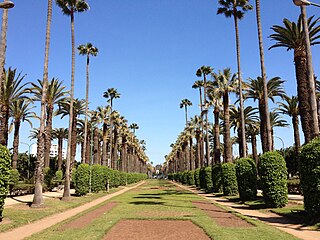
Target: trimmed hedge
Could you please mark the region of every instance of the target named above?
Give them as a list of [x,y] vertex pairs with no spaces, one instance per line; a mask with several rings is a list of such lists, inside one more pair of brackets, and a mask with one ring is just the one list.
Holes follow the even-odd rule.
[[205,181],[204,179],[205,184],[205,188],[206,192],[212,192],[213,187],[212,176],[212,171],[211,167],[206,167],[204,170],[204,175]]
[[194,173],[194,179],[196,187],[200,187],[200,168],[199,168],[195,170]]
[[9,171],[11,167],[10,165],[11,163],[11,159],[9,151],[5,146],[0,145],[0,222],[1,222],[3,217],[2,215],[4,207],[4,203],[6,196],[8,192],[8,188],[10,173],[10,171]]
[[256,197],[257,193],[257,178],[256,165],[254,160],[250,158],[241,158],[235,162],[236,175],[237,179],[239,195],[241,200],[248,200],[253,199]]
[[233,163],[223,163],[221,167],[222,171],[222,180],[223,190],[223,194],[227,196],[232,196],[237,194],[238,192],[237,179],[236,175],[235,164]]
[[147,179],[147,175],[138,173],[129,173],[121,172],[117,170],[113,170],[101,165],[92,165],[91,167],[87,164],[80,164],[77,169],[72,171],[72,178],[74,182],[75,186],[76,194],[81,196],[85,195],[89,192],[90,186],[90,167],[91,169],[91,191],[94,192],[104,191],[108,190],[108,182],[110,187],[114,187],[115,188],[119,186],[125,186],[126,184],[130,184],[135,183],[139,181]]
[[206,175],[205,172],[205,167],[201,167],[203,168],[200,168],[199,176],[200,180],[199,179],[200,183],[200,189],[204,189],[205,191],[206,187],[205,176]]
[[287,172],[286,165],[284,158],[277,152],[268,152],[261,155],[260,160],[260,164],[259,168],[260,178],[263,194],[265,204],[269,207],[273,207],[277,208],[280,207],[284,207],[288,202],[287,176]]
[[302,147],[300,155],[300,165],[301,181],[301,185],[304,195],[304,207],[307,213],[313,218],[320,218],[320,158],[320,139],[318,138],[313,140],[304,146]]
[[212,191],[217,193],[222,192],[222,169],[221,164],[217,164],[213,166],[212,167],[212,177],[213,187]]
[[195,185],[195,181],[194,176],[195,172],[194,174],[195,171],[188,171],[187,182],[187,184],[191,186]]

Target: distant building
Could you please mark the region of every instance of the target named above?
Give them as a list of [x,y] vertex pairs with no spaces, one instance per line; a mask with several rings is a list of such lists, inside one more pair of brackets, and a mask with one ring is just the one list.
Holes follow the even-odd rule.
[[[58,156],[58,144],[51,144],[50,153],[50,157],[52,157],[53,158]],[[32,145],[31,150],[31,154],[36,156],[37,154],[37,144],[33,144],[35,145]],[[62,158],[65,159],[66,159],[66,150],[64,147],[62,150]]]

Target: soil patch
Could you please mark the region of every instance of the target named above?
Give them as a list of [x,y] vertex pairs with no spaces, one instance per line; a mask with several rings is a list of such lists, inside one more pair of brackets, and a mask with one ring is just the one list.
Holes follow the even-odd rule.
[[12,223],[12,221],[11,220],[7,218],[3,218],[1,222],[0,221],[0,225],[3,225]]
[[190,221],[158,220],[122,220],[113,227],[107,234],[103,240],[128,240],[126,239],[135,240],[173,240],[171,239],[180,240],[210,240],[210,238],[205,234],[203,230],[194,224]]
[[155,211],[151,212],[147,211],[137,212],[137,216],[144,217],[148,217],[146,218],[153,217],[165,217],[167,218],[172,217],[187,217],[192,216],[192,214],[185,212],[167,211]]
[[116,202],[110,202],[105,205],[92,211],[91,211],[84,215],[66,224],[61,227],[61,230],[72,229],[79,229],[88,226],[94,219],[98,218],[104,214],[110,211],[119,204]]
[[205,202],[200,202],[194,201],[193,204],[195,206],[206,212],[206,214],[212,218],[219,225],[225,227],[242,228],[246,228],[253,227],[253,225],[252,225],[246,221],[223,209],[218,207],[213,204]]

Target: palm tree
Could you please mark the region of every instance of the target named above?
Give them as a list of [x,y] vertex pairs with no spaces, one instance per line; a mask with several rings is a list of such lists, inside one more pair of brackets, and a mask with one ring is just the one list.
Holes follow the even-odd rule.
[[223,115],[224,127],[224,161],[227,162],[231,162],[232,160],[232,147],[230,135],[230,124],[229,101],[229,93],[231,92],[235,92],[237,81],[236,74],[232,74],[230,68],[227,68],[222,71],[219,71],[219,74],[214,73],[213,76],[215,81],[213,83],[214,88],[212,89],[213,93],[217,95],[221,95],[223,99],[223,109],[224,117]]
[[245,154],[240,157],[246,157],[246,151],[245,147],[246,147],[245,125],[243,101],[242,88],[242,77],[241,73],[240,54],[240,41],[238,25],[238,20],[241,20],[244,16],[245,12],[252,10],[253,7],[250,5],[248,0],[219,0],[218,3],[222,6],[217,9],[217,14],[224,14],[226,18],[233,17],[234,19],[236,38],[237,59],[238,71],[238,80],[239,78],[238,84],[239,84],[238,88],[240,104],[241,118],[241,140],[243,147],[242,153]]
[[296,154],[299,154],[300,144],[299,125],[299,108],[298,97],[296,96],[292,96],[291,98],[287,96],[285,97],[284,98],[285,102],[280,102],[279,105],[280,108],[279,109],[282,113],[287,115],[291,117],[292,119],[293,128]]
[[[205,120],[205,134],[202,134],[206,136],[206,164],[207,166],[210,165],[210,150],[209,143],[208,124],[209,126],[208,119],[208,113],[207,94],[207,75],[211,74],[213,70],[214,69],[209,66],[203,66],[199,68],[196,73],[196,76],[201,77],[203,76],[204,90],[204,104],[203,102],[205,109],[204,108]],[[201,112],[201,117],[203,116],[203,112]]]
[[90,56],[97,56],[99,50],[90,43],[85,44],[87,45],[82,45],[78,46],[79,53],[80,55],[84,55],[87,57],[86,66],[86,100],[85,119],[84,140],[84,149],[86,149],[87,141],[87,132],[88,134],[87,125],[88,110],[89,100],[89,72]]
[[271,113],[270,111],[270,121],[271,125],[272,143],[272,149],[274,149],[274,133],[273,128],[276,127],[288,127],[289,125],[286,120],[283,119],[281,115],[280,117],[280,111],[279,113],[278,109],[274,109]]
[[62,159],[63,141],[65,139],[67,139],[68,135],[68,129],[66,128],[57,128],[53,130],[53,134],[52,134],[54,138],[58,139],[58,170],[61,170],[62,164]]
[[32,101],[21,98],[19,99],[15,99],[10,105],[10,114],[13,119],[14,129],[13,151],[12,160],[12,168],[15,169],[17,168],[18,153],[19,143],[19,133],[21,122],[27,121],[30,125],[32,128],[32,123],[29,118],[33,118],[35,117],[35,113],[30,111],[36,106],[30,106],[31,102]]
[[48,0],[47,16],[46,29],[45,52],[44,68],[43,77],[43,87],[41,99],[41,104],[40,123],[38,139],[37,146],[37,158],[35,174],[35,191],[32,206],[35,207],[41,206],[43,203],[42,191],[43,177],[43,168],[45,161],[45,150],[46,137],[45,130],[46,108],[47,93],[48,77],[49,58],[50,38],[51,32],[52,10],[52,0]]
[[185,109],[185,113],[186,125],[187,127],[188,119],[188,106],[192,106],[192,102],[191,101],[187,99],[183,99],[182,101],[181,99],[180,108],[180,109],[184,108]]
[[265,141],[263,145],[263,152],[270,151],[272,151],[271,146],[271,129],[270,120],[268,98],[268,94],[267,81],[265,64],[264,57],[264,52],[263,41],[260,10],[260,0],[255,0],[256,6],[256,15],[258,32],[259,46],[260,59],[261,71],[261,75],[263,86],[263,90],[262,107],[263,105],[262,113],[260,113],[260,117],[261,121],[263,119],[261,122],[262,129],[261,134],[261,138]]
[[26,91],[25,87],[28,83],[21,84],[25,76],[26,75],[22,76],[20,72],[16,77],[16,69],[13,70],[10,68],[4,73],[5,75],[2,91],[3,90],[0,101],[1,103],[2,108],[0,112],[0,124],[0,144],[6,146],[7,146],[8,142],[8,125],[10,109],[10,103],[19,98],[24,98],[25,96],[23,95]]
[[257,121],[247,126],[247,135],[251,141],[252,151],[252,157],[255,161],[256,163],[257,168],[258,166],[258,159],[259,161],[257,150],[257,142],[256,137],[259,133],[260,127],[260,122]]
[[[64,14],[71,17],[71,34],[72,54],[71,81],[70,104],[70,112],[69,125],[69,129],[73,129],[73,108],[74,94],[75,62],[75,46],[74,23],[74,13],[79,12],[84,12],[88,10],[89,6],[87,2],[83,0],[56,0],[57,5],[59,6]],[[68,151],[66,165],[65,183],[63,195],[64,200],[70,198],[70,173],[71,153],[72,131],[69,131],[68,138]]]
[[[44,167],[49,167],[50,157],[51,139],[52,139],[51,135],[52,131],[52,123],[54,112],[54,105],[58,104],[66,99],[67,91],[65,90],[65,86],[62,85],[64,81],[59,81],[58,79],[52,78],[51,82],[47,82],[47,86],[46,101],[45,100],[46,106],[46,113],[45,136],[45,143],[44,150],[45,148],[44,157]],[[31,83],[32,87],[28,90],[34,94],[33,100],[38,101],[42,101],[43,92],[44,88],[44,81],[38,80],[37,83]]]
[[[303,29],[302,19],[301,15],[300,15],[297,23],[289,21],[287,18],[283,20],[284,27],[282,26],[274,25],[271,29],[275,32],[269,37],[277,42],[268,49],[280,47],[284,47],[288,50],[294,50],[294,59],[296,72],[297,88],[299,103],[299,111],[301,116],[301,120],[305,141],[306,143],[312,140],[314,136],[315,130],[312,123],[313,121],[310,103],[309,98],[310,100],[309,85],[307,75],[307,61],[305,45],[305,35]],[[313,16],[308,19],[309,33],[311,45],[319,44],[318,37],[319,39],[320,26],[315,26],[320,19],[313,20]]]
[[[198,80],[193,84],[192,88],[197,89],[199,89],[200,105],[200,116],[203,112],[203,106],[204,106],[202,94],[202,89],[204,86],[204,81],[200,80]],[[201,151],[202,152],[198,154],[200,154],[201,160],[199,159],[201,163],[201,167],[204,161],[204,144],[203,137],[201,137],[201,144],[199,146]],[[201,126],[200,130],[202,131],[202,136],[204,135],[203,132],[203,121],[200,121]],[[200,165],[199,166],[200,168]]]
[[109,88],[105,93],[104,91],[103,97],[108,99],[108,102],[110,103],[111,109],[111,113],[113,110],[113,100],[119,98],[120,98],[121,94],[117,92],[117,89],[113,88]]
[[133,135],[135,135],[136,130],[140,129],[139,128],[138,124],[134,123],[132,123],[129,127],[132,131],[133,129]]
[[[253,79],[249,78],[249,82],[246,84],[246,88],[245,99],[251,98],[258,101],[258,105],[260,120],[261,120],[260,125],[260,134],[263,152],[266,152],[272,144],[269,146],[267,144],[267,134],[266,121],[264,113],[265,109],[264,92],[264,81],[262,77],[257,77],[257,79]],[[281,97],[281,98],[285,95],[285,91],[283,85],[285,81],[279,77],[275,77],[267,81],[267,86],[268,98],[275,102],[275,97]],[[272,143],[272,137],[270,142]]]

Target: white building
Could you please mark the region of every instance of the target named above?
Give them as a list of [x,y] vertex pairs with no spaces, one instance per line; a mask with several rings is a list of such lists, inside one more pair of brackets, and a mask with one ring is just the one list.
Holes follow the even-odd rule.
[[[58,155],[58,144],[51,144],[50,153],[50,157],[57,157]],[[37,152],[37,144],[33,144],[35,145],[32,145],[31,150],[31,154],[36,156]],[[62,150],[62,158],[65,159],[66,159],[66,150],[64,147]]]

